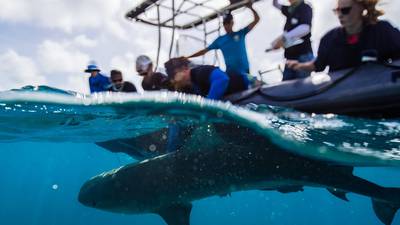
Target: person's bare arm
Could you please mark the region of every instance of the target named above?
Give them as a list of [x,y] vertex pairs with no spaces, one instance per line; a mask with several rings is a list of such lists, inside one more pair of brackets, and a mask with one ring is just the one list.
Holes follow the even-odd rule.
[[194,54],[187,57],[185,58],[192,58],[204,55],[205,54],[209,51],[206,47],[205,49],[199,51],[195,53]]
[[287,67],[294,70],[299,71],[306,71],[311,72],[315,71],[316,68],[315,67],[314,61],[307,62],[303,63],[298,62],[300,61],[294,60],[288,60],[286,63]]
[[253,22],[248,25],[248,29],[251,30],[259,23],[260,19],[260,17],[256,10],[253,8],[252,3],[251,1],[247,6],[247,7],[252,11],[254,18]]

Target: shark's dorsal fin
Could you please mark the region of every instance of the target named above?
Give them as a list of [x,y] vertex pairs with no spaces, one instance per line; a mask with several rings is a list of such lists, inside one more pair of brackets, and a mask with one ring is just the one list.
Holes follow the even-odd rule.
[[177,204],[166,207],[162,209],[157,212],[164,220],[168,225],[190,225],[190,217],[192,206],[189,202],[188,204]]
[[392,222],[396,213],[399,208],[391,204],[383,202],[375,201],[377,200],[372,200],[373,206],[374,211],[377,216],[381,222],[382,222],[386,225],[391,225]]
[[327,188],[328,191],[332,194],[340,199],[348,202],[349,200],[346,195],[347,195],[347,193],[342,191],[336,190],[338,189]]

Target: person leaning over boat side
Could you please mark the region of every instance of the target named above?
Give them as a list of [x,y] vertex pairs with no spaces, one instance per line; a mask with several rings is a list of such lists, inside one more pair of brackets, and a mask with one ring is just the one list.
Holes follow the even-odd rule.
[[[297,60],[300,62],[308,62],[314,59],[311,43],[311,32],[313,13],[312,8],[302,0],[289,0],[290,6],[281,5],[277,0],[273,0],[273,6],[280,10],[287,19],[284,28],[284,33],[272,43],[272,49],[278,49],[283,48],[291,43],[301,40],[302,43],[289,47],[285,48],[285,52],[284,55],[287,60]],[[310,72],[304,71],[298,71],[285,67],[283,74],[283,81],[303,78],[310,76]]]
[[146,55],[142,55],[136,58],[136,70],[139,75],[143,77],[142,86],[144,90],[149,91],[163,90],[164,89],[168,90],[172,90],[172,88],[169,82],[168,76],[164,74],[159,72],[155,72],[153,69],[153,64],[152,60]]
[[341,26],[330,31],[322,38],[319,48],[316,60],[308,63],[301,63],[297,61],[288,61],[287,64],[290,68],[297,70],[314,71],[323,71],[328,65],[330,71],[335,71],[347,68],[356,67],[362,63],[362,57],[364,52],[369,52],[374,51],[379,62],[387,61],[391,59],[395,59],[400,58],[400,31],[392,26],[389,22],[378,20],[379,15],[380,17],[384,13],[376,8],[379,0],[338,0],[337,8],[334,10],[339,19]]
[[164,64],[168,75],[172,83],[177,91],[181,91],[182,88],[185,88],[190,85],[196,94],[203,96],[209,99],[218,100],[222,99],[226,95],[242,91],[247,89],[243,76],[230,75],[222,71],[220,68],[208,65],[203,65],[192,68],[190,68],[190,61],[184,57],[176,58],[171,59]]
[[126,81],[123,80],[123,76],[121,71],[117,70],[112,70],[110,73],[110,78],[112,83],[111,84],[111,88],[110,86],[109,91],[114,92],[124,92],[128,93],[137,92],[135,85],[130,82]]
[[249,63],[246,49],[245,40],[246,35],[257,25],[260,20],[258,13],[253,9],[252,3],[249,3],[247,6],[252,12],[254,16],[254,20],[249,25],[242,29],[236,32],[233,31],[233,27],[234,23],[233,16],[229,14],[224,15],[223,22],[224,27],[226,34],[219,37],[212,43],[206,48],[186,58],[191,58],[201,56],[205,54],[210,50],[219,49],[222,51],[224,58],[226,66],[226,72],[230,74],[235,74],[240,75],[244,77],[248,87],[249,83],[248,76],[250,72]]
[[101,70],[99,69],[95,63],[90,63],[87,67],[87,69],[83,72],[88,73],[90,73],[91,74],[89,79],[90,93],[95,93],[108,91],[108,89],[110,85],[110,79],[106,76],[100,73]]

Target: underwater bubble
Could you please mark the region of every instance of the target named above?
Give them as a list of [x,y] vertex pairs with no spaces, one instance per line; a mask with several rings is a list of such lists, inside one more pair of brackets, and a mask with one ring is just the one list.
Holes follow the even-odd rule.
[[156,145],[153,144],[149,146],[149,150],[153,152],[157,150],[157,149]]
[[57,184],[53,184],[55,185],[52,185],[52,189],[54,190],[58,190],[59,186]]

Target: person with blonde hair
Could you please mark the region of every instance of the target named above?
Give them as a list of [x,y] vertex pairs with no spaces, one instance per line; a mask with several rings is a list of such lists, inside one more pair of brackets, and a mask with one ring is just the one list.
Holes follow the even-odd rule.
[[328,66],[330,71],[334,71],[359,66],[362,62],[362,58],[367,55],[371,58],[371,53],[379,62],[384,62],[400,58],[400,31],[396,28],[392,26],[389,22],[377,19],[383,15],[383,11],[376,8],[380,0],[338,0],[337,6],[334,10],[340,22],[341,26],[328,32],[321,40],[316,60],[306,63],[301,63],[297,61],[287,61],[287,67],[297,70],[310,71],[323,71]]

